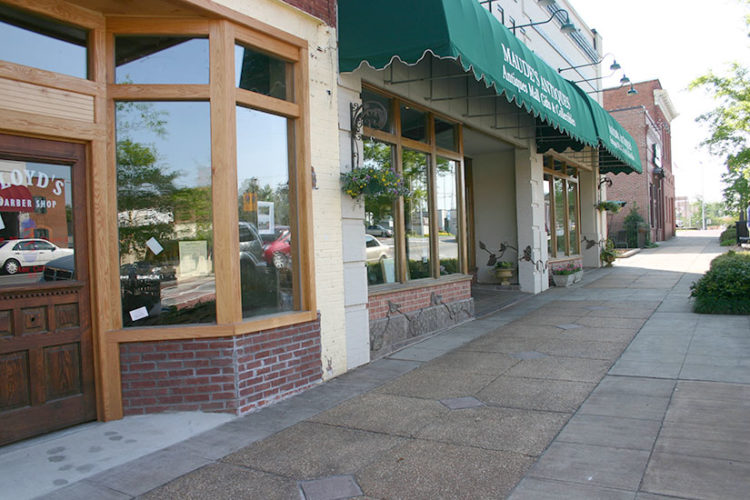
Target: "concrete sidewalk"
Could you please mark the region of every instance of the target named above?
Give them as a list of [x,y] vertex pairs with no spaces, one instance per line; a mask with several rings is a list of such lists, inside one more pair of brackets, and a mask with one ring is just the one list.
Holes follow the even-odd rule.
[[[713,235],[694,233],[617,263],[615,268],[585,272],[584,281],[570,289],[552,289],[485,318],[465,324],[266,409],[230,422],[141,458],[106,470],[48,494],[47,498],[294,498],[325,499],[359,497],[372,498],[625,498],[655,499],[662,495],[681,498],[746,498],[750,487],[750,361],[750,322],[747,317],[702,316],[689,313],[689,286],[720,251]],[[54,481],[53,475],[38,481]]]

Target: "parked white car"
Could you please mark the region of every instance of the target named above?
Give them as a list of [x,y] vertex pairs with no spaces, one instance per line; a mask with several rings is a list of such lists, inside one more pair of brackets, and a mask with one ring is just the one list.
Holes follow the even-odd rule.
[[371,235],[367,234],[365,235],[366,257],[367,262],[377,262],[383,259],[391,257],[391,247],[384,244]]
[[74,249],[63,248],[59,247],[48,241],[41,239],[19,239],[0,242],[0,263],[2,263],[2,269],[8,274],[17,274],[22,268],[29,267],[42,266],[51,260],[67,255],[73,255]]

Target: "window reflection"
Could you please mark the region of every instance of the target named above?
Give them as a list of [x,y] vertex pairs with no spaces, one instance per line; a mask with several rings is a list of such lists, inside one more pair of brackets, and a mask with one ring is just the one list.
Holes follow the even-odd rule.
[[402,159],[404,180],[410,191],[410,195],[404,199],[404,216],[406,243],[407,273],[409,279],[417,279],[431,276],[430,267],[431,256],[429,239],[430,213],[428,206],[428,181],[427,168],[429,155],[420,152],[404,149]]
[[365,90],[362,91],[362,107],[363,126],[376,129],[386,132],[392,132],[391,107],[391,99],[381,95]]
[[554,181],[555,219],[556,249],[556,255],[561,256],[566,254],[566,238],[565,215],[567,211],[566,193],[563,179],[555,178]]
[[[396,281],[396,273],[394,243],[395,230],[394,203],[390,197],[365,195],[365,248],[367,267],[368,285],[387,283],[392,283]],[[364,166],[382,169],[393,169],[393,146],[388,144],[365,138],[363,142],[364,158]]]
[[460,272],[458,246],[459,237],[457,201],[457,162],[443,158],[437,158],[437,165],[435,195],[437,208],[438,236],[438,247],[441,275],[454,274]]
[[211,168],[209,104],[202,102],[117,102],[116,107],[116,149],[121,298],[124,326],[188,323],[215,322],[215,284],[213,264],[213,240],[211,198]]
[[209,39],[172,36],[116,36],[115,43],[116,83],[151,84],[209,84]]
[[550,190],[551,176],[547,175],[544,175],[543,190],[544,192],[545,228],[548,256],[555,256],[553,245],[552,247],[551,226],[552,217],[551,208],[551,195]]
[[53,279],[74,279],[75,272],[74,257],[73,219],[71,173],[71,166],[7,160],[0,160],[0,229],[0,285],[31,285],[45,279],[47,267],[64,269],[65,274]]
[[427,113],[413,108],[409,106],[401,105],[400,111],[402,136],[411,139],[422,142],[427,142]]
[[578,218],[577,183],[567,180],[568,196],[568,218],[569,240],[569,246],[570,254],[575,254],[579,253],[579,240],[577,222]]
[[62,24],[54,20],[17,10],[0,4],[0,60],[7,61],[80,78],[87,78],[87,31],[76,27]]
[[293,231],[294,225],[290,189],[290,149],[289,124],[286,118],[238,106],[236,110],[237,122],[237,165],[241,285],[243,318],[298,309],[295,275],[296,243]]
[[457,128],[454,123],[447,122],[439,118],[434,118],[435,135],[435,139],[437,147],[453,151],[457,151],[457,136],[456,132]]
[[290,100],[292,93],[291,65],[282,60],[267,55],[247,47],[237,44],[235,48],[235,85],[239,88],[281,99]]

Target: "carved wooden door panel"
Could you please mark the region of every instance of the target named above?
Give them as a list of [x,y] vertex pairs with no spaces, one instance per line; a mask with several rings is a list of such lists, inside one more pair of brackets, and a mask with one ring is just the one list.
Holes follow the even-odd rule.
[[0,445],[94,419],[96,415],[93,372],[88,269],[85,158],[85,145],[0,134]]

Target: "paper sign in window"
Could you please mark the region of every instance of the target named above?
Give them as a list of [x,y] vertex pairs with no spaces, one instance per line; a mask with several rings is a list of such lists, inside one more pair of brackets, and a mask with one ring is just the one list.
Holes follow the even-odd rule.
[[146,307],[142,305],[142,307],[132,310],[129,313],[132,321],[135,321],[148,317],[148,311]]
[[163,247],[159,244],[159,242],[153,237],[146,242],[147,247],[155,254],[153,255],[157,255],[163,251]]

